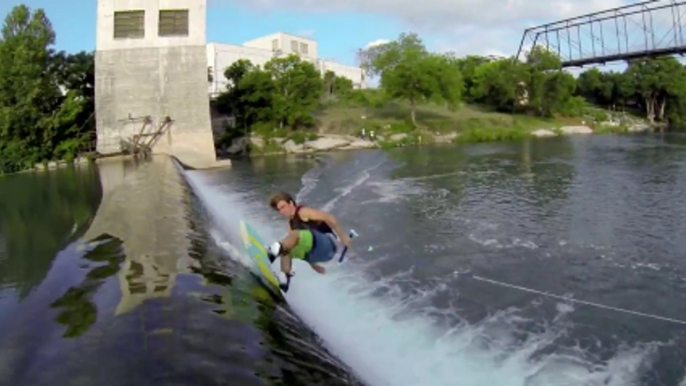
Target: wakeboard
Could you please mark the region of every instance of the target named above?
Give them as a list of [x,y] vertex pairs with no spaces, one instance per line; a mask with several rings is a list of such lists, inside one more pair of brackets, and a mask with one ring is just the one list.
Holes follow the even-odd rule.
[[270,290],[279,297],[285,298],[279,286],[279,280],[271,269],[271,263],[264,245],[261,238],[254,228],[241,219],[240,224],[240,232],[246,253],[249,255],[255,264],[258,272],[253,271]]

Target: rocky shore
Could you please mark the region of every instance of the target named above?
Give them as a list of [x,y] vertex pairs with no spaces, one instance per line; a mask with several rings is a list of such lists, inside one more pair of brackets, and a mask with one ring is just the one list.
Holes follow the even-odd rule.
[[[243,137],[235,140],[230,148],[226,149],[227,155],[238,155],[244,153],[249,144],[252,155],[261,155],[285,153],[294,154],[303,154],[336,150],[347,150],[402,146],[407,144],[436,143],[451,143],[457,140],[459,133],[442,134],[425,132],[420,135],[413,133],[399,133],[387,135],[379,135],[372,139],[338,134],[320,134],[316,139],[298,143],[292,139],[275,137],[267,140],[259,136]],[[592,134],[596,132],[588,126],[564,126],[559,128],[531,130],[530,134],[534,137],[549,137],[563,135],[569,135]],[[646,124],[635,124],[626,128],[626,132],[642,132],[651,131],[652,127]]]
[[[532,131],[531,134],[536,137],[547,137],[560,135],[583,134],[592,134],[596,132],[593,129],[587,126],[564,126],[557,129],[540,129]],[[626,131],[629,132],[644,132],[651,131],[652,127],[646,124],[635,124],[628,127]],[[607,124],[605,126],[613,127],[615,125]]]

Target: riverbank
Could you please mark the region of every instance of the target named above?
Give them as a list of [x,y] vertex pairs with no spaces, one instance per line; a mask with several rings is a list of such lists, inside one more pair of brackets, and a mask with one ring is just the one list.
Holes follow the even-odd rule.
[[364,107],[334,106],[324,109],[315,116],[317,130],[290,132],[285,130],[255,131],[248,137],[241,137],[234,141],[234,149],[249,146],[251,156],[291,153],[296,154],[311,153],[323,151],[382,148],[439,143],[463,143],[521,139],[529,137],[549,137],[563,135],[642,132],[654,130],[644,120],[626,113],[615,113],[596,108],[587,108],[585,114],[579,117],[542,118],[525,115],[506,114],[487,110],[477,106],[465,105],[454,111],[436,106],[423,106],[417,109],[418,127],[414,127],[407,122],[409,107],[399,103],[393,103],[378,107]]

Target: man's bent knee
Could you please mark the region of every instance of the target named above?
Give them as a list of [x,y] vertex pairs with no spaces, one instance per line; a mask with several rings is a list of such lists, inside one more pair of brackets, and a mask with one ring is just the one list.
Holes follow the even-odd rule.
[[281,243],[284,248],[287,252],[291,250],[296,246],[299,241],[300,236],[298,231],[294,230],[292,230],[288,232],[287,236],[283,239]]

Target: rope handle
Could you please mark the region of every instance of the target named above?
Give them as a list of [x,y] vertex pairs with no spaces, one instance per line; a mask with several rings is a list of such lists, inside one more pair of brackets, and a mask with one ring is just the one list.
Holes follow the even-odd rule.
[[[342,263],[348,248],[349,247],[345,246],[342,252],[338,262],[339,264]],[[351,229],[348,235],[351,239],[357,236],[358,236],[357,232],[353,229]]]

